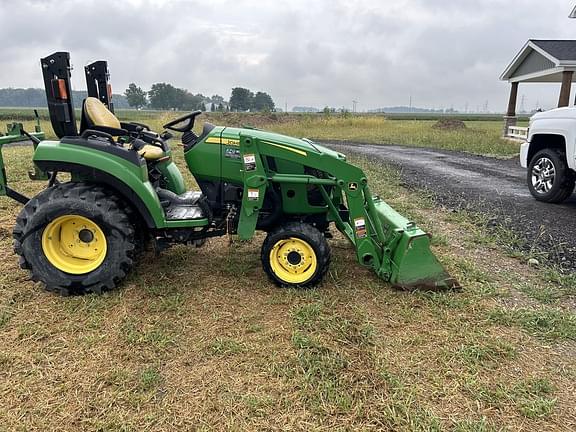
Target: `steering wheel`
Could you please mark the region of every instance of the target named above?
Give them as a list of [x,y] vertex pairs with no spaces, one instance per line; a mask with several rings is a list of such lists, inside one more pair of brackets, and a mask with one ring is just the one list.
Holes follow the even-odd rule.
[[199,110],[197,110],[176,119],[164,125],[163,124],[163,128],[171,130],[178,132],[188,132],[192,130],[194,126],[195,118],[203,112]]

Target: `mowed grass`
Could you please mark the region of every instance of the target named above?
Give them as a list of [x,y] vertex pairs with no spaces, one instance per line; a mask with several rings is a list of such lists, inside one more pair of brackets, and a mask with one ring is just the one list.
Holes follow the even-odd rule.
[[[247,242],[212,239],[202,248],[173,247],[158,256],[147,254],[119,290],[104,295],[64,298],[47,293],[20,270],[12,250],[11,230],[20,205],[0,197],[0,408],[0,430],[101,430],[105,431],[178,430],[452,430],[456,431],[537,430],[574,430],[576,426],[576,329],[572,297],[542,303],[535,293],[565,290],[564,280],[552,280],[501,250],[494,239],[464,215],[438,209],[428,197],[402,188],[398,172],[365,159],[350,158],[367,172],[373,191],[433,234],[434,251],[463,286],[462,292],[399,292],[356,263],[353,250],[338,232],[330,242],[333,258],[329,274],[317,290],[281,290],[265,279],[259,256],[262,234]],[[42,186],[27,179],[31,153],[30,147],[4,148],[8,174],[14,187],[31,195]],[[185,171],[181,151],[175,147],[175,158]]]
[[[206,121],[221,125],[239,126],[248,125],[288,135],[326,141],[346,141],[379,144],[396,144],[470,152],[476,154],[508,157],[519,153],[519,144],[502,138],[503,121],[487,120],[471,120],[465,122],[466,128],[449,130],[434,128],[437,120],[403,120],[388,118],[384,115],[320,114],[242,113],[205,113],[199,118],[199,122]],[[137,120],[147,124],[156,130],[161,130],[161,125],[183,113],[164,112],[120,110],[116,113],[120,119],[126,121]],[[32,110],[14,110],[11,118],[15,121],[22,121],[27,129],[33,130]],[[42,126],[49,138],[54,138],[46,110],[40,112]],[[8,109],[0,110],[0,119],[10,117]]]

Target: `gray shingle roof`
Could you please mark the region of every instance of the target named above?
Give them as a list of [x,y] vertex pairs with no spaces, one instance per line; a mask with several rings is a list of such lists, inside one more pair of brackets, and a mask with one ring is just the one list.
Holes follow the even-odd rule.
[[555,58],[561,61],[576,61],[576,40],[533,40],[532,38],[531,42],[532,42]]

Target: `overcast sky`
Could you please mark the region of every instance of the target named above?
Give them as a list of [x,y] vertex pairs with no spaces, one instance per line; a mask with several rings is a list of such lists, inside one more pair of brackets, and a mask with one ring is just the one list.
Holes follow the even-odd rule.
[[[144,1],[128,0],[0,0],[0,34],[1,48],[0,87],[42,87],[39,58],[56,51],[70,51],[73,64],[73,87],[84,90],[83,66],[95,60],[108,59],[114,91],[121,92],[133,81],[147,90],[153,82],[167,82],[205,95],[220,94],[228,98],[232,87],[241,86],[270,93],[279,107],[296,105],[350,107],[356,99],[360,110],[383,106],[408,105],[411,94],[415,106],[464,109],[466,104],[472,111],[488,102],[490,111],[504,111],[508,94],[508,84],[499,81],[499,75],[528,38],[576,38],[576,21],[567,18],[576,1],[549,0],[201,0]],[[525,94],[525,108],[552,106],[557,102],[559,85],[526,84],[520,86],[519,99]]]

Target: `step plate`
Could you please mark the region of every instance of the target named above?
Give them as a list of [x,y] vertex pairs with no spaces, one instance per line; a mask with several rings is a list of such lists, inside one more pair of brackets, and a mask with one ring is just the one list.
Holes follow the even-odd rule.
[[176,206],[171,206],[165,209],[166,216],[167,220],[184,220],[201,219],[205,217],[202,210],[199,206],[181,205],[174,205]]

